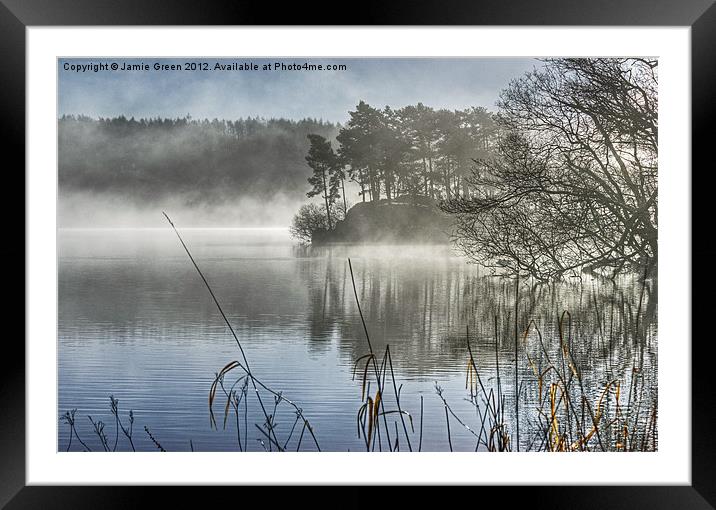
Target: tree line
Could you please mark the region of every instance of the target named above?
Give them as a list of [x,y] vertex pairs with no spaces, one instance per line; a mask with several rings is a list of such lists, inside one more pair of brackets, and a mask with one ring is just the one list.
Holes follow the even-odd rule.
[[544,280],[579,275],[584,269],[613,277],[625,271],[638,271],[651,276],[656,274],[658,255],[658,62],[654,59],[630,58],[548,59],[543,67],[513,81],[501,94],[499,103],[500,135],[493,157],[476,161],[468,183],[473,193],[445,201],[441,207],[456,218],[456,243],[467,256],[483,265],[506,268],[510,273],[529,275]]
[[473,160],[486,156],[495,139],[496,125],[493,115],[484,108],[476,107],[460,110],[435,109],[420,103],[393,110],[390,106],[378,109],[360,100],[354,111],[350,111],[348,123],[340,128],[334,142],[316,134],[309,135],[310,147],[306,159],[314,174],[307,180],[312,187],[307,196],[319,196],[323,200],[329,230],[335,222],[330,213],[335,203],[341,205],[345,214],[347,206],[345,187],[346,181],[354,182],[359,189],[358,195],[362,201],[375,202],[382,199],[390,201],[403,196],[423,196],[438,200],[469,193],[467,182]]
[[623,272],[637,270],[654,276],[658,258],[658,195],[657,191],[658,129],[658,60],[639,58],[546,59],[541,67],[513,80],[501,93],[495,115],[480,107],[461,110],[436,110],[420,103],[395,110],[388,107],[379,110],[361,101],[335,137],[335,148],[326,137],[311,133],[307,162],[313,171],[308,196],[320,196],[323,206],[305,205],[294,219],[293,234],[310,242],[312,230],[334,228],[338,214],[346,215],[345,180],[356,182],[362,201],[392,200],[404,196],[430,197],[454,219],[454,244],[471,260],[512,275],[524,275],[546,280],[578,275],[586,269],[613,277]]
[[336,124],[309,118],[300,120],[249,118],[234,120],[179,118],[129,118],[122,116],[111,118],[66,115],[58,118],[59,168],[59,186],[61,192],[108,193],[119,195],[135,202],[152,203],[163,197],[183,197],[187,203],[200,206],[217,202],[230,203],[242,196],[256,196],[268,198],[278,193],[301,200],[308,170],[303,159],[309,146],[307,135],[314,133],[333,138],[339,129]]

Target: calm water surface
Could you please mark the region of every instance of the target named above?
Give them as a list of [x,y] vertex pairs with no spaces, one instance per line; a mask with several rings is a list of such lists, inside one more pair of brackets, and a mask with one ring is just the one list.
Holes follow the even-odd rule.
[[[283,230],[185,230],[182,234],[223,307],[244,348],[255,376],[297,403],[314,426],[322,451],[363,451],[366,445],[357,435],[356,416],[361,403],[361,377],[352,378],[354,363],[369,351],[351,286],[347,257],[352,259],[358,294],[374,349],[381,354],[389,343],[403,408],[413,416],[415,432],[409,430],[414,450],[419,439],[421,395],[423,400],[422,449],[427,452],[449,450],[444,407],[434,388],[437,382],[455,412],[473,427],[477,418],[465,387],[467,356],[465,337],[467,326],[484,380],[494,384],[498,362],[507,409],[514,398],[514,283],[487,274],[444,247],[409,246],[298,248]],[[224,397],[217,399],[218,431],[210,427],[207,396],[216,373],[231,360],[241,360],[237,345],[172,230],[59,230],[58,417],[76,407],[78,431],[93,449],[101,449],[87,416],[102,420],[112,447],[115,439],[114,419],[109,412],[109,394],[118,399],[122,418],[134,410],[134,442],[138,450],[156,450],[143,429],[146,425],[166,450],[237,451],[236,428],[231,419],[223,430]],[[556,320],[565,308],[572,312],[571,346],[588,386],[598,393],[611,378],[624,378],[626,388],[635,366],[648,378],[647,390],[656,393],[657,336],[655,322],[646,329],[644,342],[633,342],[634,322],[650,307],[636,278],[610,283],[577,279],[558,286],[535,286],[522,282],[518,319],[520,330],[532,319],[539,325],[548,349],[557,349]],[[524,449],[534,447],[529,425],[534,422],[527,404],[536,398],[535,382],[522,351],[535,352],[534,341],[520,350],[518,368],[522,399],[520,443]],[[475,450],[475,436],[451,421],[452,446],[456,450]],[[249,449],[262,450],[261,434],[252,424],[260,421],[253,403],[247,434]],[[277,429],[287,433],[296,419],[289,411],[276,415]],[[67,425],[58,419],[58,450],[65,451],[69,438]],[[117,450],[130,448],[120,436]],[[495,351],[495,318],[497,314],[497,357]]]

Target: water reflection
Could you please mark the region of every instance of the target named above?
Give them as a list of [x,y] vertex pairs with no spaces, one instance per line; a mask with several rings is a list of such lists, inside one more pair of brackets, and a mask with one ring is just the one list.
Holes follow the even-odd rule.
[[[404,406],[414,416],[419,416],[420,396],[424,397],[424,450],[447,450],[444,415],[433,385],[438,381],[457,412],[474,419],[476,410],[465,399],[468,329],[480,372],[493,385],[499,365],[507,410],[515,409],[515,337],[518,341],[517,376],[520,397],[521,447],[535,446],[529,427],[536,419],[528,410],[538,399],[539,389],[526,353],[542,371],[546,356],[559,354],[559,318],[566,309],[571,315],[563,335],[582,375],[587,392],[596,396],[608,381],[621,378],[624,388],[632,388],[632,376],[637,373],[646,408],[656,398],[657,314],[655,281],[631,277],[607,282],[590,276],[552,285],[507,280],[486,273],[443,247],[409,246],[336,246],[317,249],[296,247],[282,231],[194,230],[183,233],[245,347],[254,371],[299,402],[315,424],[324,450],[357,450],[365,447],[355,434],[355,420],[360,401],[360,382],[352,379],[353,364],[368,352],[346,260],[352,259],[357,292],[375,352],[382,352],[389,343]],[[170,231],[60,231],[59,270],[59,414],[75,406],[83,413],[107,413],[106,399],[112,393],[150,422],[169,449],[188,450],[190,438],[202,450],[236,450],[234,435],[209,429],[205,396],[215,372],[238,354],[207,292]],[[474,450],[474,437],[457,429],[453,441],[454,449]],[[530,322],[541,331],[545,353],[532,333],[525,341],[522,334]],[[60,426],[58,449],[67,442],[67,432]]]

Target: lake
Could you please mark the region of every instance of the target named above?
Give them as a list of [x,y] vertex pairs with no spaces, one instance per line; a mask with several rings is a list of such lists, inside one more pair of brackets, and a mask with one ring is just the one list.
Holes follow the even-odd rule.
[[[473,265],[446,246],[339,246],[312,249],[296,245],[282,229],[188,229],[179,230],[222,306],[245,351],[253,375],[303,409],[322,451],[366,451],[365,437],[359,437],[357,415],[362,404],[362,377],[369,349],[356,302],[347,261],[351,257],[357,293],[378,364],[388,344],[404,421],[397,412],[380,417],[401,451],[409,449],[426,451],[475,450],[479,414],[466,387],[468,359],[466,336],[468,328],[475,362],[485,386],[494,386],[499,376],[507,423],[520,416],[520,449],[540,449],[542,420],[535,410],[543,389],[534,375],[546,366],[534,327],[525,341],[522,334],[530,320],[540,329],[546,353],[559,354],[559,317],[565,309],[572,315],[565,338],[594,406],[610,380],[621,380],[621,399],[633,388],[645,410],[637,420],[647,420],[657,397],[657,340],[655,292],[634,276],[613,282],[584,276],[553,285],[520,282],[517,322],[518,341],[517,374],[520,402],[515,407],[515,283]],[[216,373],[233,360],[242,360],[239,349],[210,295],[172,230],[59,230],[58,235],[58,451],[68,447],[69,426],[60,419],[67,410],[76,409],[76,428],[91,450],[103,450],[87,414],[103,422],[110,449],[130,450],[110,411],[110,394],[119,400],[120,417],[127,423],[130,408],[134,416],[133,442],[137,450],[157,451],[144,426],[166,451],[238,451],[236,416],[230,411],[224,429],[225,396],[219,391],[214,405],[217,427],[211,427],[208,398]],[[265,422],[255,398],[249,400],[247,416],[238,415],[241,448],[261,451],[272,446],[258,427]],[[285,438],[297,419],[285,402],[273,413],[274,399],[264,398],[278,430]],[[395,409],[394,390],[389,372],[384,387],[384,410]],[[306,433],[301,450],[317,449]],[[448,417],[436,383],[453,412]],[[70,450],[83,450],[75,437]],[[298,433],[294,432],[290,449],[295,449]]]

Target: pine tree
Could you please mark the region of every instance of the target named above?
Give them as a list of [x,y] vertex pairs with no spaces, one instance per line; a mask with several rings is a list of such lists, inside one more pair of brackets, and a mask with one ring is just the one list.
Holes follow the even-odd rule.
[[314,187],[307,193],[308,198],[318,195],[322,195],[325,203],[327,223],[329,230],[333,228],[333,223],[331,217],[331,207],[335,202],[339,195],[337,182],[331,182],[331,175],[337,166],[337,159],[329,141],[319,135],[313,134],[309,134],[310,147],[306,160],[308,164],[313,170],[313,175],[308,178],[308,183]]

